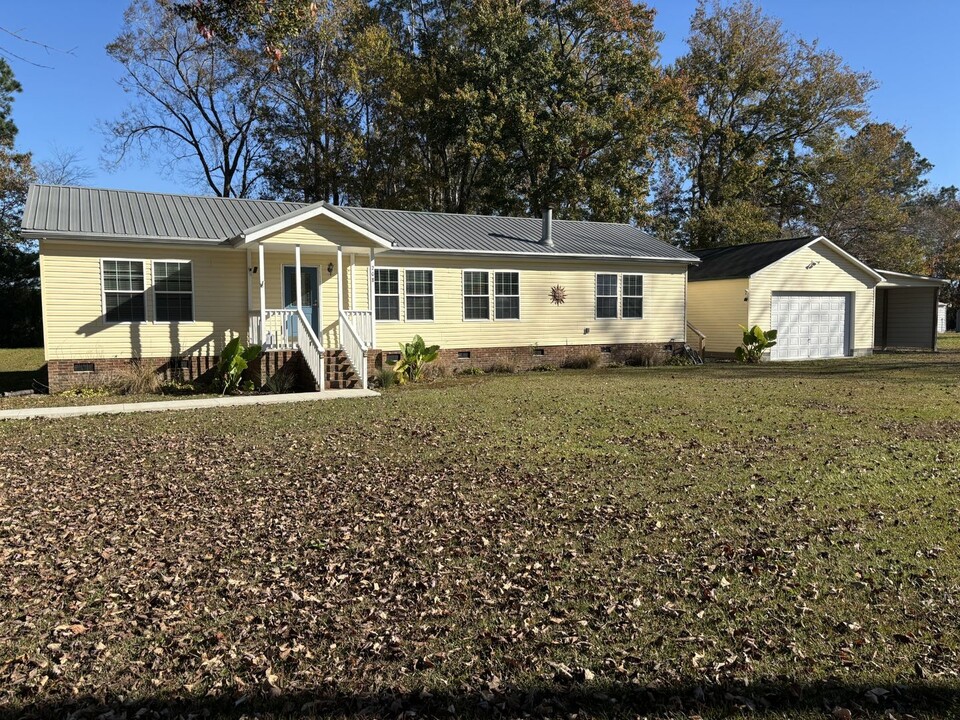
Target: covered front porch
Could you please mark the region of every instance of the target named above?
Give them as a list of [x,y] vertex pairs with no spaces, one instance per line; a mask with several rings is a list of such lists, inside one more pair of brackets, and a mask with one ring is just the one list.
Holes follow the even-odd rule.
[[374,320],[374,276],[377,254],[389,248],[390,242],[322,207],[308,217],[294,218],[295,222],[278,228],[277,223],[249,232],[237,243],[247,252],[248,344],[261,344],[265,352],[299,351],[319,387],[324,387],[328,377],[328,351],[340,351],[352,367],[363,390],[369,387],[367,353],[376,346],[376,328]]

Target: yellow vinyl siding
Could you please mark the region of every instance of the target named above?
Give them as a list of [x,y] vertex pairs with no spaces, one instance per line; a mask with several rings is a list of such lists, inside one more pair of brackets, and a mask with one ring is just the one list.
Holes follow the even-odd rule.
[[862,269],[820,243],[799,250],[755,273],[750,279],[749,325],[760,325],[764,330],[770,329],[772,293],[811,292],[834,293],[850,293],[854,299],[852,310],[852,338],[851,349],[855,353],[872,351],[874,339],[874,309],[876,280]]
[[[687,317],[690,323],[706,336],[705,347],[707,353],[732,353],[742,342],[742,332],[739,326],[748,324],[748,303],[743,301],[749,282],[747,278],[691,282],[688,285],[688,298]],[[688,331],[688,343],[695,348],[699,340],[696,335]]]
[[[42,240],[41,245],[41,287],[46,355],[47,360],[146,357],[167,357],[177,355],[215,355],[230,336],[246,331],[246,269],[244,253],[229,250],[170,246]],[[147,315],[147,322],[112,324],[103,319],[101,269],[101,258],[117,258],[144,261]],[[188,260],[193,265],[195,321],[191,322],[153,323],[152,260]]]
[[[684,293],[686,269],[683,265],[663,265],[610,261],[579,261],[551,258],[533,259],[501,258],[478,256],[448,256],[414,253],[399,254],[387,252],[376,256],[377,268],[400,268],[401,300],[401,322],[377,322],[377,346],[391,349],[419,334],[428,342],[451,348],[527,346],[542,345],[664,342],[684,339]],[[463,320],[462,274],[464,269],[489,271],[491,317],[494,313],[494,271],[518,271],[520,284],[520,320]],[[643,319],[595,319],[595,274],[599,273],[635,273],[644,275]],[[403,270],[409,268],[433,269],[434,321],[405,321]],[[558,285],[566,289],[566,301],[559,306],[551,302],[550,289]],[[622,277],[619,287],[622,294]]]
[[376,246],[372,241],[329,217],[319,216],[307,220],[300,224],[280,231],[261,240],[265,246],[299,244],[304,247],[311,246],[315,251],[335,254],[338,245],[343,246],[345,255],[353,249],[359,251],[368,252],[370,247]]

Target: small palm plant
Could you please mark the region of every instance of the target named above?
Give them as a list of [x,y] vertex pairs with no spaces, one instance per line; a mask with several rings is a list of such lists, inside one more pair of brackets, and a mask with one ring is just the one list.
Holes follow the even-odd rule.
[[741,325],[743,333],[743,341],[741,346],[736,348],[735,355],[737,362],[755,364],[761,362],[764,352],[776,345],[777,330],[772,329],[765,332],[757,325],[749,329]]
[[423,377],[425,366],[429,363],[435,361],[439,354],[439,345],[427,346],[421,335],[416,335],[411,342],[400,345],[401,353],[400,359],[395,361],[388,361],[388,365],[392,366],[397,383],[402,384],[408,381],[419,382]]

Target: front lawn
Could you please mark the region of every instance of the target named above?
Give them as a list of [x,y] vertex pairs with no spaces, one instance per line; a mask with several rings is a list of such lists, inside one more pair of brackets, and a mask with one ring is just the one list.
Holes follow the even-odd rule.
[[34,380],[45,384],[46,380],[44,352],[43,348],[0,348],[0,392],[24,390],[33,389]]
[[896,354],[824,363],[573,371],[473,377],[390,391],[381,399],[0,424],[0,714],[152,716],[194,712],[229,717],[303,714],[607,716],[947,717],[960,715],[960,346],[938,354]]

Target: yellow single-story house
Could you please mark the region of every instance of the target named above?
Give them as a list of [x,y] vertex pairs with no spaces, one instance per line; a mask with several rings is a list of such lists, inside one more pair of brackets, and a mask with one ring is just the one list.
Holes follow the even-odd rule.
[[416,334],[442,348],[442,359],[455,368],[484,367],[499,362],[523,369],[540,364],[559,364],[587,351],[620,360],[643,344],[685,341],[687,268],[698,259],[627,224],[556,221],[548,213],[542,218],[493,217],[151,193],[34,184],[29,191],[22,223],[23,237],[39,240],[45,350],[51,391],[90,381],[132,360],[195,375],[211,367],[226,342],[235,335],[264,347],[264,372],[292,359],[308,370],[317,386],[367,385],[371,373]]
[[942,279],[874,270],[826,238],[818,235],[694,251],[700,258],[700,264],[689,271],[688,300],[688,341],[692,343],[704,335],[706,353],[720,357],[732,355],[743,339],[740,325],[778,331],[777,345],[770,350],[771,360],[798,360],[867,355],[878,349],[899,348],[936,349],[936,298]]

